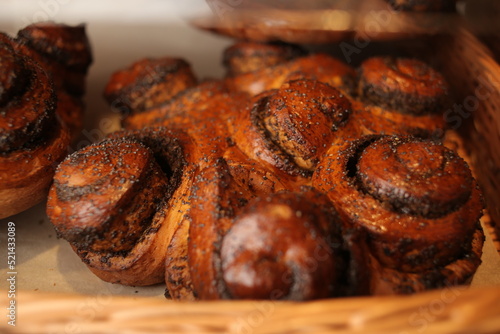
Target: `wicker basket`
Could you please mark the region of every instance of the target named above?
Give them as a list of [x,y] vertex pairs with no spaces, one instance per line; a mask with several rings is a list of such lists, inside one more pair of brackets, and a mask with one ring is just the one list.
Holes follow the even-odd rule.
[[[259,302],[207,302],[179,303],[156,298],[113,296],[105,294],[91,296],[39,293],[23,291],[17,291],[17,326],[10,326],[5,318],[0,323],[0,332],[5,333],[331,333],[500,333],[500,286],[478,288],[456,287],[408,296],[351,298],[300,303],[263,301]],[[435,58],[453,86],[459,101],[474,111],[462,119],[460,130],[486,197],[492,221],[500,222],[500,180],[498,176],[500,169],[500,105],[500,67],[493,59],[489,51],[471,34],[463,29],[452,36],[434,38]],[[7,291],[1,291],[0,304],[8,306],[10,301]]]
[[450,83],[452,83],[459,102],[464,106],[465,112],[462,119],[461,134],[469,155],[472,160],[472,164],[484,193],[489,213],[492,219],[492,227],[495,231],[495,241],[498,246],[498,237],[500,233],[500,225],[494,223],[500,221],[500,151],[500,89],[500,66],[494,59],[493,54],[477,38],[463,28],[452,38],[440,38],[435,42],[436,52],[436,57]]

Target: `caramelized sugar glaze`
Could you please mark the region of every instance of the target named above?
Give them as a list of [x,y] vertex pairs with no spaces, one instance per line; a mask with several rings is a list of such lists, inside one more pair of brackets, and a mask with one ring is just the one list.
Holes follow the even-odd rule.
[[55,166],[66,156],[71,140],[77,137],[83,125],[83,115],[84,107],[81,96],[84,91],[86,71],[92,60],[89,44],[83,26],[78,27],[50,24],[34,24],[19,31],[15,39],[0,32],[0,197],[0,217],[7,217],[25,210],[41,201],[46,195],[53,178]]
[[103,280],[141,286],[165,281],[168,296],[174,299],[278,299],[303,300],[352,295],[410,293],[451,285],[468,283],[480,263],[484,235],[479,224],[483,206],[480,192],[467,164],[455,152],[441,144],[446,125],[442,116],[450,100],[449,88],[439,72],[417,59],[374,57],[355,69],[326,54],[309,54],[299,47],[282,44],[237,43],[223,54],[228,74],[220,79],[198,80],[186,62],[173,58],[143,59],[112,76],[104,94],[113,108],[124,101],[123,131],[73,154],[59,166],[50,195],[47,211],[59,234],[68,240],[85,263]]

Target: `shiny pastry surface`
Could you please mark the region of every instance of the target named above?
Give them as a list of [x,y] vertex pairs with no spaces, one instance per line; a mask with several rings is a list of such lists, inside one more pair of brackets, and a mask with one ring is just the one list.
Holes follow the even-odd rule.
[[283,84],[279,89],[266,91],[254,97],[247,110],[240,114],[233,128],[233,137],[237,146],[250,157],[284,173],[294,176],[307,177],[315,168],[319,160],[330,144],[337,138],[342,138],[346,139],[353,135],[350,127],[346,126],[352,110],[350,101],[343,93],[329,85],[315,80],[295,80]]
[[450,97],[447,83],[439,72],[419,60],[405,58],[371,57],[356,69],[324,53],[307,54],[291,45],[239,42],[223,54],[227,72],[225,77],[198,81],[185,61],[175,58],[142,59],[112,75],[105,93],[111,108],[122,110],[122,126],[127,129],[77,152],[63,162],[57,172],[47,211],[60,235],[68,240],[91,271],[106,281],[131,285],[166,284],[166,295],[175,300],[264,299],[301,300],[371,294],[411,293],[454,284],[468,284],[479,264],[484,235],[478,222],[483,208],[481,194],[469,168],[456,152],[428,138],[440,139],[445,130],[443,115]]
[[197,79],[192,72],[190,66],[186,61],[176,58],[164,57],[166,58],[146,58],[139,60],[128,67],[124,69],[114,72],[105,87],[104,96],[111,107],[117,109],[124,114],[141,112],[149,108],[154,107],[168,100],[188,88],[193,86],[197,83]]
[[478,221],[482,214],[483,205],[479,189],[466,163],[454,152],[439,144],[409,137],[379,136],[369,136],[355,141],[332,147],[313,177],[313,185],[326,192],[344,219],[352,224],[361,226],[368,231],[370,246],[374,255],[383,266],[403,272],[415,273],[449,264],[471,250],[471,238],[479,227]]
[[373,104],[397,110],[402,113],[408,113],[417,115],[437,113],[442,112],[446,105],[449,93],[446,81],[442,75],[427,64],[417,59],[405,58],[381,57],[371,57],[362,63],[359,69],[360,75],[360,79],[358,87],[359,94],[363,100]]
[[129,285],[149,285],[164,282],[167,248],[174,233],[183,220],[189,187],[194,176],[194,161],[199,159],[190,138],[183,133],[160,128],[137,132],[130,131],[115,133],[108,139],[89,146],[68,156],[58,167],[49,195],[47,213],[59,235],[69,241],[77,253],[95,274],[107,281]]
[[56,164],[67,154],[67,148],[70,143],[70,134],[65,125],[61,123],[55,114],[63,108],[58,103],[54,85],[50,77],[39,64],[16,51],[13,46],[14,40],[4,35],[0,40],[0,92],[0,209],[2,218],[18,213],[34,205],[44,198],[51,182]]
[[277,65],[281,63],[285,63],[295,58],[306,55],[306,51],[298,45],[282,43],[268,43],[248,42],[242,41],[232,45],[223,51],[223,63],[227,71],[227,76],[233,76],[253,72]]

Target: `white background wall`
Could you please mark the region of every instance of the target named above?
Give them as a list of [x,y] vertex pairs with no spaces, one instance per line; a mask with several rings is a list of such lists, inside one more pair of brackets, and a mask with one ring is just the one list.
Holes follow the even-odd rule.
[[52,21],[74,25],[84,23],[93,49],[94,61],[89,72],[87,94],[86,98],[88,107],[88,126],[91,130],[97,127],[95,120],[108,113],[109,109],[102,97],[102,92],[112,72],[144,57],[153,57],[172,56],[186,59],[200,78],[218,76],[222,75],[221,52],[232,41],[194,28],[189,22],[192,18],[211,13],[210,8],[204,0],[185,0],[179,1],[167,0],[7,0],[0,0],[0,31],[15,35],[19,29],[29,24],[40,21]]

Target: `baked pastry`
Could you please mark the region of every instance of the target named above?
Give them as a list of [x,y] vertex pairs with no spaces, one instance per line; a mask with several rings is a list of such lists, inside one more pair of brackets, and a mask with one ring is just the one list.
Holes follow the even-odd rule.
[[197,79],[193,73],[189,64],[184,60],[176,58],[164,57],[166,58],[145,58],[140,60],[121,70],[114,72],[105,87],[104,96],[107,101],[113,109],[117,109],[123,114],[139,113],[150,108],[160,105],[174,97],[177,94],[192,86],[196,85]]
[[307,79],[320,81],[328,84],[348,95],[353,93],[356,80],[356,73],[354,69],[343,62],[331,56],[321,53],[314,53],[283,63],[274,66],[251,72],[232,77],[226,79],[227,86],[232,90],[245,92],[252,96],[259,94],[267,90],[276,89],[286,82],[299,79]]
[[[468,282],[479,265],[484,234],[478,222],[482,208],[481,195],[466,163],[452,149],[407,134],[428,136],[444,130],[442,114],[449,95],[443,77],[424,63],[411,59],[370,58],[360,66],[358,78],[355,69],[323,53],[282,59],[281,48],[274,59],[261,59],[258,51],[264,45],[248,44],[237,46],[252,52],[227,56],[229,73],[225,78],[196,82],[185,62],[168,58],[142,60],[112,76],[105,93],[112,107],[123,107],[123,125],[126,130],[71,155],[59,166],[46,210],[60,236],[66,239],[95,274],[107,281],[132,285],[166,284],[166,295],[175,300],[254,299],[280,299],[299,300],[368,294],[408,293]],[[150,69],[157,67],[165,74],[152,81]],[[185,64],[171,70],[168,64]],[[81,165],[83,171],[71,171]]]
[[338,90],[327,84],[314,80],[301,79],[287,82],[278,89],[266,91],[254,97],[248,108],[240,113],[231,130],[232,137],[237,146],[250,158],[259,162],[292,183],[306,184],[322,155],[335,140],[345,140],[357,138],[357,131],[348,124],[352,110],[350,100]]
[[193,141],[185,133],[158,128],[134,132],[120,132],[112,134],[110,138],[88,146],[68,156],[58,167],[48,197],[47,214],[59,236],[67,240],[93,273],[105,281],[137,286],[148,285],[164,282],[167,248],[177,228],[183,224],[191,185],[195,176],[196,162],[200,159]]
[[20,30],[17,35],[13,44],[16,51],[36,61],[43,69],[49,73],[54,83],[59,103],[66,106],[58,109],[58,115],[71,131],[73,138],[77,137],[83,128],[83,124],[85,104],[82,98],[86,89],[86,78],[88,70],[93,60],[90,43],[86,34],[86,29],[85,25],[72,26],[47,22],[43,22],[30,25]]
[[0,106],[1,110],[0,117],[0,218],[7,217],[25,210],[39,202],[46,196],[46,192],[52,180],[55,166],[67,153],[67,148],[70,143],[70,131],[56,118],[57,98],[53,84],[47,74],[40,66],[30,59],[17,54],[10,44],[0,43]]
[[22,211],[28,208],[42,200],[52,179],[54,165],[65,156],[69,140],[69,132],[56,118],[57,99],[52,81],[39,65],[30,59],[18,54],[12,47],[12,40],[4,35],[0,46],[2,74],[0,78],[0,83],[2,92],[0,100],[1,113],[0,118],[1,131],[0,138],[0,148],[2,153],[0,157],[0,167],[1,217],[6,217]]
[[236,76],[241,74],[250,73],[290,61],[298,57],[306,55],[307,52],[301,47],[295,44],[279,43],[263,43],[247,41],[240,41],[225,49],[223,53],[223,64],[227,71],[226,76]]
[[252,198],[250,193],[233,182],[227,166],[221,161],[202,171],[196,184],[190,216],[194,219],[190,226],[188,254],[190,275],[195,295],[202,300],[231,299],[272,299],[305,300],[330,297],[340,294],[340,283],[346,270],[346,258],[343,257],[341,227],[333,209],[324,195],[312,190],[301,193],[280,192]]
[[370,255],[374,264],[371,287],[371,294],[394,293],[409,293],[447,285],[464,284],[470,279],[480,263],[483,235],[479,221],[483,208],[481,194],[468,166],[455,152],[437,143],[409,137],[383,136],[367,136],[354,141],[332,146],[313,176],[313,185],[327,194],[344,221],[363,228],[367,232]]
[[89,44],[85,34],[84,26],[74,27],[49,23],[32,24],[20,31],[15,39],[0,32],[0,66],[2,70],[0,77],[0,216],[2,218],[18,213],[40,202],[46,195],[54,174],[55,167],[66,155],[72,139],[76,138],[83,125],[83,114],[84,106],[80,96],[84,93],[86,71],[92,60]]
[[81,96],[85,93],[86,87],[86,77],[89,67],[93,60],[90,43],[86,34],[86,29],[85,25],[70,26],[65,24],[60,24],[49,22],[42,22],[27,26],[19,31],[16,38],[17,43],[15,47],[18,51],[36,60],[47,71],[52,74],[57,89],[61,89],[72,95]]
[[446,129],[446,125],[444,113],[449,108],[450,96],[448,84],[442,75],[423,61],[409,58],[379,57],[370,57],[359,66],[358,97],[358,101],[353,103],[354,109],[353,119],[357,122],[363,134],[402,134],[439,139],[443,136]]

